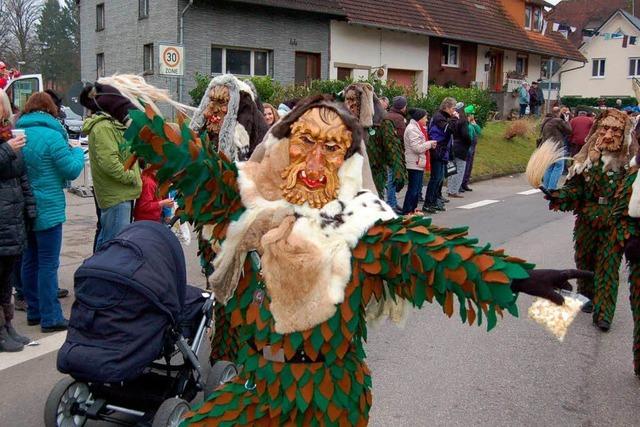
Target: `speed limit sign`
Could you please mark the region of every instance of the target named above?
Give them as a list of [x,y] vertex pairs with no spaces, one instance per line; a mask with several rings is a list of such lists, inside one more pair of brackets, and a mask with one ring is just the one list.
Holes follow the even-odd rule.
[[183,46],[173,45],[159,44],[159,74],[171,76],[183,76],[184,72],[184,50]]

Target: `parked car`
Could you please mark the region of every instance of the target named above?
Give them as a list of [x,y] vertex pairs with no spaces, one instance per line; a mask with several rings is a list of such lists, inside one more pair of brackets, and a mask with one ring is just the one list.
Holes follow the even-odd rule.
[[65,116],[62,120],[62,122],[69,135],[70,138],[79,139],[81,135],[82,131],[83,123],[83,118],[68,107],[66,106],[62,106],[62,110]]

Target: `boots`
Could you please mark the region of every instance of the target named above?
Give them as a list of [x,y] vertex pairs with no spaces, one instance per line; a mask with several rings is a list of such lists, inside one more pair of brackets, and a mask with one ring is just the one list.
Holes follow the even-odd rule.
[[25,345],[29,344],[32,340],[29,338],[18,333],[11,323],[7,322],[5,326],[5,330],[6,329],[9,336],[15,341]]
[[24,349],[24,345],[23,344],[14,340],[9,334],[6,327],[0,327],[0,352],[18,352]]

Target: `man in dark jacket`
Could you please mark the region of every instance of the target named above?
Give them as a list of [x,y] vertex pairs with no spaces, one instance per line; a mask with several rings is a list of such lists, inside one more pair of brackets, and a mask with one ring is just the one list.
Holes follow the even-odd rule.
[[462,107],[456,110],[459,117],[455,125],[453,133],[453,149],[450,155],[450,160],[454,161],[456,165],[457,173],[448,177],[448,193],[449,197],[460,198],[464,197],[460,193],[460,189],[465,172],[467,157],[472,143],[468,129],[469,123],[467,119]]
[[[571,125],[561,116],[559,107],[554,107],[551,113],[547,114],[541,125],[541,137],[538,143],[543,143],[547,141],[553,141],[561,147],[565,147],[565,142],[569,139],[572,133]],[[549,167],[544,176],[543,181],[544,187],[550,190],[557,189],[558,182],[564,169],[564,161],[560,160]]]
[[0,352],[13,352],[22,350],[31,340],[17,333],[11,323],[13,318],[14,308],[11,302],[12,287],[10,277],[17,261],[26,247],[27,241],[27,223],[31,223],[36,217],[35,201],[30,188],[21,152],[22,148],[25,144],[25,136],[20,136],[13,138],[6,127],[0,130]]
[[452,136],[459,116],[455,108],[456,102],[455,98],[448,97],[442,101],[439,111],[435,113],[430,122],[428,133],[430,139],[437,141],[437,145],[434,149],[430,150],[431,170],[430,178],[427,189],[423,211],[431,214],[445,210],[443,201],[440,197],[441,188],[444,181],[446,168]]

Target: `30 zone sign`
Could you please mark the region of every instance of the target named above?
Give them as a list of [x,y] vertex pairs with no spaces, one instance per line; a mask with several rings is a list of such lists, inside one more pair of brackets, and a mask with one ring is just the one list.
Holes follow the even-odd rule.
[[160,67],[159,74],[173,76],[183,76],[184,72],[183,70],[184,58],[184,50],[182,46],[168,45],[159,45],[159,61]]

